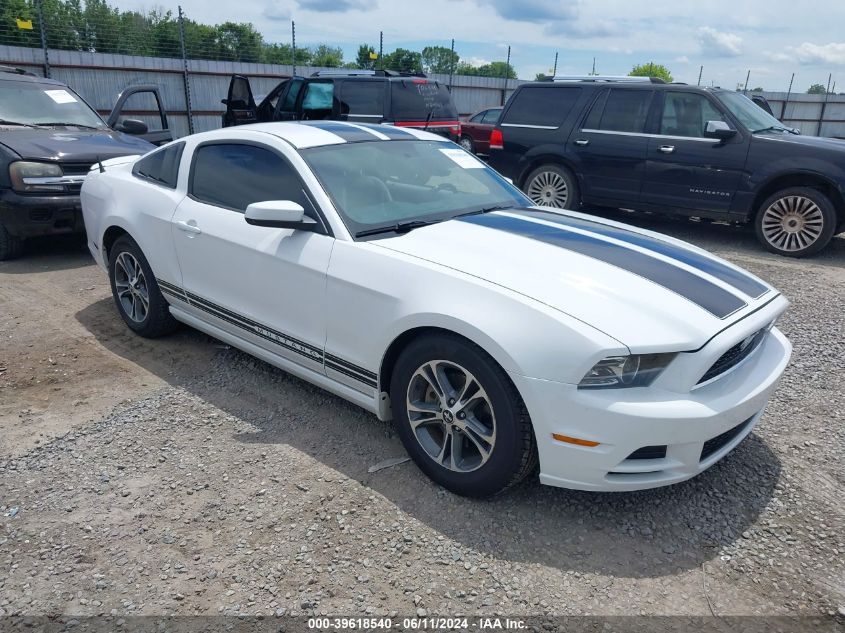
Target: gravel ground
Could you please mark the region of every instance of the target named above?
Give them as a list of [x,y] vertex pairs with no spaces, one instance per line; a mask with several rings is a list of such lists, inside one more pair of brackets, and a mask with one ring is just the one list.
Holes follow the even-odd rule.
[[623,216],[710,248],[772,282],[794,302],[779,324],[795,345],[794,359],[757,430],[727,458],[694,480],[668,488],[631,494],[600,494],[551,489],[531,480],[493,501],[469,501],[437,488],[409,462],[370,473],[368,467],[405,454],[390,426],[337,398],[187,328],[164,340],[148,341],[130,335],[114,311],[105,277],[74,244],[49,241],[26,259],[0,264],[0,561],[0,615],[281,614],[408,615],[509,614],[845,615],[844,451],[845,241],[841,235],[820,258],[796,262],[762,253],[749,233],[726,227]]

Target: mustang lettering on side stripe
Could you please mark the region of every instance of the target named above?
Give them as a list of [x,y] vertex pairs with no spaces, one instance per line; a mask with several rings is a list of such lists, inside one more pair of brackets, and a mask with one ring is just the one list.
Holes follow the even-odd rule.
[[556,213],[536,210],[515,210],[507,212],[529,218],[538,218],[561,225],[582,229],[607,237],[626,242],[655,252],[696,268],[730,285],[747,295],[756,299],[761,297],[771,290],[770,288],[741,271],[730,267],[710,257],[640,233],[590,220],[561,215]]
[[336,356],[324,352],[319,348],[292,337],[225,308],[158,278],[156,280],[162,292],[187,303],[207,313],[315,362],[323,364],[328,368],[373,388],[378,387],[377,374]]
[[636,250],[600,238],[534,221],[497,213],[460,218],[459,220],[477,225],[514,233],[525,237],[570,250],[628,271],[656,283],[694,303],[720,319],[726,318],[748,305],[742,299],[708,280],[687,270]]

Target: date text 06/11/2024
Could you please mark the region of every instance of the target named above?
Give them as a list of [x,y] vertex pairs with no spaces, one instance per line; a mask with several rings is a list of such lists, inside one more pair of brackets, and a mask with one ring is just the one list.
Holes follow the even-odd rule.
[[408,617],[395,621],[391,618],[365,617],[361,618],[319,617],[308,619],[308,629],[317,630],[374,630],[378,629],[423,630],[521,630],[526,628],[526,623],[522,620],[517,618],[483,617],[471,619],[464,617]]

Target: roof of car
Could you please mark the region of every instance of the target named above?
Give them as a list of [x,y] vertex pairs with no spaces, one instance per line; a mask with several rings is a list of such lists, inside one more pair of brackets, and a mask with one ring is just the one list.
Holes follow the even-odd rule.
[[284,140],[297,149],[362,142],[410,140],[425,140],[441,142],[451,142],[446,138],[417,128],[327,120],[317,121],[260,123],[216,130],[199,134],[204,141],[229,139],[239,131],[249,131],[269,134]]
[[599,89],[610,87],[634,90],[676,90],[718,92],[723,92],[722,88],[687,84],[679,82],[662,83],[615,81],[607,81],[533,81],[522,84],[516,88],[536,87],[547,89],[577,87],[588,87]]
[[45,84],[65,86],[66,84],[55,80],[33,75],[16,72],[16,69],[12,69],[8,70],[0,70],[0,80],[34,83],[41,83]]

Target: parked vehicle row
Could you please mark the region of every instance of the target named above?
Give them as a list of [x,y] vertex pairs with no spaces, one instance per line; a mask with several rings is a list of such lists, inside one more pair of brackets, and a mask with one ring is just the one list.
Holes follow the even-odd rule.
[[679,482],[704,471],[737,446],[754,428],[790,356],[791,345],[773,324],[788,304],[776,289],[741,269],[678,240],[575,212],[539,207],[491,168],[442,137],[416,129],[335,121],[273,122],[193,135],[144,156],[107,160],[87,176],[81,192],[90,253],[109,275],[116,306],[127,327],[144,337],[162,336],[181,321],[324,388],[394,423],[410,456],[430,478],[456,493],[483,497],[503,490],[539,469],[542,483],[586,490],[635,490]]
[[[79,197],[81,185],[92,164],[117,156],[144,153],[172,139],[157,86],[132,86],[121,94],[106,123],[79,95],[63,83],[30,75],[12,68],[0,67],[0,261],[20,255],[25,239],[34,236],[67,233],[82,233],[83,227]],[[159,106],[162,128],[152,133],[141,120],[121,118],[129,97],[147,92]]]
[[508,101],[492,134],[490,164],[524,190],[536,204],[577,210],[580,206],[619,207],[660,213],[703,217],[753,224],[760,243],[771,252],[794,257],[812,255],[826,246],[834,234],[845,231],[845,141],[799,135],[739,92],[650,81],[606,81],[591,77],[563,82],[537,82],[520,85]]

